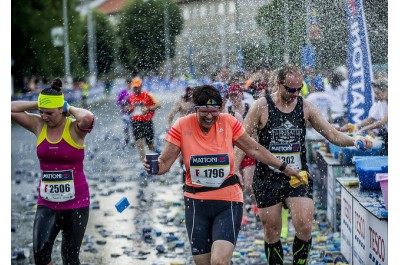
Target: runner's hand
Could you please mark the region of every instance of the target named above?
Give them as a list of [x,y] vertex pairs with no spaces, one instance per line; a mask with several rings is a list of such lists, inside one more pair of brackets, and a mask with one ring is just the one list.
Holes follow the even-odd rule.
[[287,166],[283,172],[286,175],[290,177],[293,176],[299,179],[299,181],[303,184],[304,184],[303,180],[301,176],[299,174],[300,171],[295,170],[292,168],[288,166]]

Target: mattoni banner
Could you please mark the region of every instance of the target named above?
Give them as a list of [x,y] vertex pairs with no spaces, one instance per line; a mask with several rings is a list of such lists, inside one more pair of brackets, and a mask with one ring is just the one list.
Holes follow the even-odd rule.
[[362,0],[347,0],[347,5],[348,33],[348,47],[347,64],[349,72],[349,78],[348,99],[347,106],[349,122],[356,124],[368,117],[368,112],[372,105],[372,99],[373,99],[371,86],[372,72],[372,68],[365,17]]

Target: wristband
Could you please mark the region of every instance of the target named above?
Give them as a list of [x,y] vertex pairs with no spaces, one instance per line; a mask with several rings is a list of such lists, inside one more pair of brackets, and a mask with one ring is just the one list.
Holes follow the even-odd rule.
[[282,172],[286,169],[287,165],[286,161],[285,163],[284,161],[281,166],[280,166],[278,170],[282,171]]

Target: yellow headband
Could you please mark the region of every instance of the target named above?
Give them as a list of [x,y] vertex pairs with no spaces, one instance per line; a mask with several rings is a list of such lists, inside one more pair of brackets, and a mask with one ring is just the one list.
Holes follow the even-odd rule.
[[64,103],[64,95],[45,95],[41,93],[40,92],[38,99],[38,107],[41,108],[56,108],[63,107]]

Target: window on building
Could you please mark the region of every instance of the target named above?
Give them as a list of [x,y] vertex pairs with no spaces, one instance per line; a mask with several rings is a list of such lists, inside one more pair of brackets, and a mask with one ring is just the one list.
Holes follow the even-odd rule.
[[236,30],[236,27],[235,22],[231,22],[229,25],[229,32],[230,34],[234,34]]
[[225,5],[222,3],[221,2],[218,6],[218,14],[220,15],[224,15],[225,13]]
[[198,9],[197,7],[193,7],[192,11],[191,9],[192,13],[191,11],[192,15],[192,18],[195,19],[198,17],[198,12],[199,14]]
[[230,11],[227,11],[231,14],[235,13],[236,7],[234,2],[232,1],[231,0],[228,4],[228,10]]
[[207,11],[207,7],[205,6],[201,6],[200,9],[200,17],[202,18],[206,16]]
[[210,16],[214,16],[216,12],[216,5],[214,4],[210,4],[209,7],[209,14]]
[[184,20],[189,20],[190,18],[190,12],[188,8],[186,6],[183,10],[183,14]]

